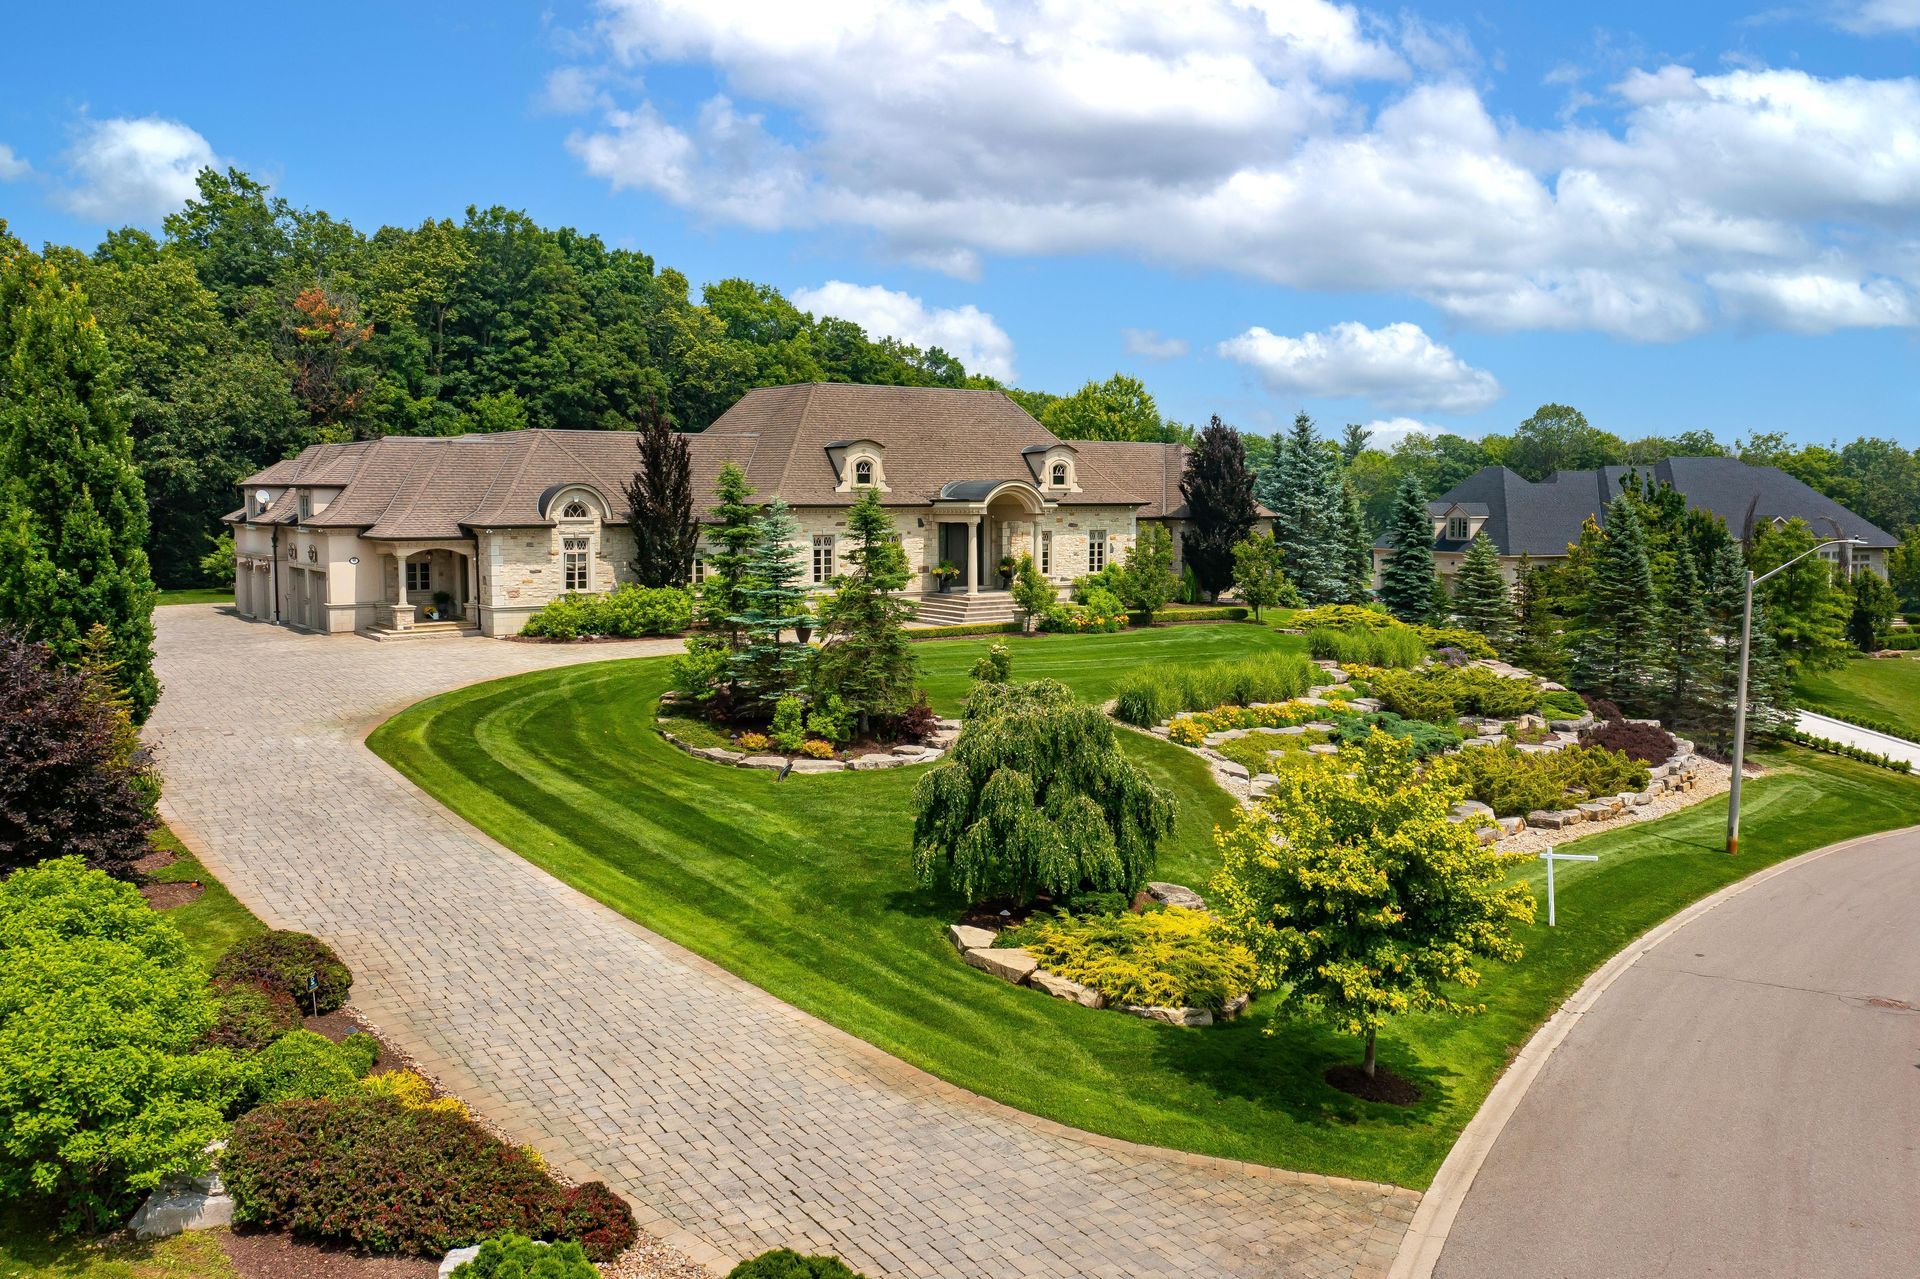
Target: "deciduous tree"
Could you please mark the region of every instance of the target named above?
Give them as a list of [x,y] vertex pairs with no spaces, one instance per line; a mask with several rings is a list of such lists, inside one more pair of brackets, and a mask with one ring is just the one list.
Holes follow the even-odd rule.
[[1232,581],[1234,548],[1252,532],[1258,516],[1254,493],[1254,476],[1248,468],[1241,435],[1215,415],[1188,454],[1179,489],[1190,513],[1182,541],[1182,558],[1193,571],[1202,590],[1213,600]]
[[1234,588],[1240,599],[1253,610],[1257,621],[1265,607],[1299,607],[1301,600],[1284,570],[1284,552],[1275,539],[1268,534],[1256,534],[1245,539],[1234,547]]
[[[1849,648],[1846,632],[1851,604],[1836,583],[1832,565],[1818,554],[1808,554],[1757,588],[1771,620],[1771,634],[1791,672],[1832,668],[1845,661]],[[1781,526],[1763,524],[1749,551],[1748,563],[1757,577],[1812,550],[1820,540],[1803,520],[1796,518]]]
[[1122,602],[1146,624],[1171,600],[1178,583],[1172,571],[1172,551],[1171,536],[1163,524],[1142,523],[1122,565],[1117,587]]
[[637,581],[645,587],[684,586],[690,577],[698,534],[692,487],[690,455],[686,437],[674,431],[656,405],[642,419],[635,439],[640,465],[624,489],[636,552],[631,564]]

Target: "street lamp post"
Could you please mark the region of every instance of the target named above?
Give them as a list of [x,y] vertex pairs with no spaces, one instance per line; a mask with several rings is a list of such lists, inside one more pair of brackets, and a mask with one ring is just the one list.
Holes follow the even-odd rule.
[[1754,588],[1805,558],[1829,547],[1839,545],[1865,545],[1863,538],[1829,539],[1757,577],[1749,569],[1746,573],[1735,716],[1733,732],[1728,824],[1726,838],[1726,853],[1730,856],[1737,854],[1748,686],[1749,655]]

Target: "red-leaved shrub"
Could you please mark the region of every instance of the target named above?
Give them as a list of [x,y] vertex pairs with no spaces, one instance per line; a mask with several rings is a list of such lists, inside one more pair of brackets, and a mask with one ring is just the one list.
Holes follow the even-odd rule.
[[473,1122],[449,1113],[408,1109],[389,1097],[285,1101],[256,1109],[236,1121],[222,1163],[222,1176],[234,1199],[236,1221],[349,1244],[371,1252],[434,1256],[509,1230],[536,1238],[578,1240],[595,1261],[610,1260],[633,1241],[637,1230],[627,1204],[601,1183],[564,1188],[520,1151],[500,1141]]
[[1632,759],[1650,766],[1665,763],[1677,750],[1674,737],[1657,724],[1638,723],[1617,717],[1588,729],[1581,737],[1582,743],[1624,753]]

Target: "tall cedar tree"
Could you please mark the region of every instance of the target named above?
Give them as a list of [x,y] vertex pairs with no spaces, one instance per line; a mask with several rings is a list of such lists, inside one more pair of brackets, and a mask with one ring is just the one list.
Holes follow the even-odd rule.
[[134,878],[131,862],[147,853],[147,836],[156,824],[150,801],[156,785],[147,760],[129,741],[116,690],[100,687],[97,676],[60,664],[45,644],[27,642],[8,628],[0,627],[0,873],[68,854],[82,856],[89,866],[125,880]]
[[1851,643],[1862,652],[1873,652],[1890,629],[1899,600],[1892,588],[1874,572],[1866,568],[1855,570],[1851,585],[1851,612],[1848,628],[1848,636]]
[[1183,534],[1183,558],[1210,599],[1217,599],[1220,592],[1233,582],[1233,548],[1250,534],[1257,519],[1253,473],[1249,470],[1241,434],[1215,415],[1189,452],[1179,488],[1189,510],[1189,522]]
[[796,639],[788,640],[784,634],[805,622],[805,589],[801,582],[801,553],[797,547],[798,527],[784,500],[776,496],[755,521],[755,536],[743,577],[732,590],[740,610],[730,619],[745,639],[730,665],[733,686],[748,706],[764,710],[799,689],[809,649]]
[[1650,558],[1636,499],[1623,491],[1608,504],[1603,532],[1594,553],[1591,579],[1584,604],[1581,630],[1575,644],[1575,675],[1582,690],[1629,708],[1644,709],[1659,674],[1656,669],[1657,609]]
[[1429,580],[1428,604],[1424,619],[1427,624],[1435,626],[1450,626],[1454,621],[1452,595],[1445,580],[1437,571]]
[[1709,722],[1711,711],[1709,681],[1703,667],[1710,659],[1709,619],[1702,580],[1690,547],[1678,547],[1672,576],[1662,600],[1660,641],[1666,658],[1660,716],[1671,727],[1693,733]]
[[1491,540],[1483,530],[1471,540],[1454,580],[1454,611],[1463,625],[1482,634],[1501,652],[1509,651],[1512,640],[1513,615],[1508,586],[1499,564],[1497,552]]
[[899,594],[910,583],[910,569],[893,524],[876,491],[868,488],[849,511],[847,523],[850,546],[844,555],[852,570],[836,579],[833,591],[819,609],[818,624],[823,644],[814,656],[813,684],[817,699],[836,695],[859,716],[862,733],[870,732],[874,717],[902,714],[913,701],[918,664],[903,627],[915,614],[914,604]]
[[[1710,638],[1702,667],[1700,703],[1703,717],[1702,738],[1721,754],[1730,749],[1738,682],[1743,602],[1747,569],[1738,547],[1730,541],[1717,548],[1703,583]],[[1787,665],[1779,657],[1764,599],[1754,599],[1749,658],[1748,719],[1751,731],[1765,732],[1790,720],[1793,707],[1792,681]]]
[[758,536],[758,520],[761,508],[750,500],[754,494],[743,469],[733,462],[722,464],[715,481],[715,526],[709,537],[715,549],[707,557],[708,570],[701,588],[702,619],[710,630],[723,637],[729,650],[739,648],[741,631],[732,619],[743,608],[739,595]]
[[1559,680],[1567,675],[1567,656],[1549,591],[1547,573],[1523,553],[1517,572],[1513,596],[1516,620],[1512,660],[1518,666],[1548,679]]
[[698,535],[691,479],[690,452],[685,436],[673,430],[657,406],[650,409],[641,421],[636,438],[640,466],[625,488],[635,549],[632,567],[638,584],[649,587],[683,586],[689,581]]
[[1435,576],[1433,556],[1434,534],[1426,496],[1416,475],[1407,475],[1396,492],[1392,516],[1385,536],[1392,553],[1383,567],[1380,597],[1392,614],[1404,622],[1418,622],[1427,615],[1432,601],[1432,582]]
[[31,640],[43,641],[61,663],[79,664],[95,624],[108,628],[111,651],[134,722],[145,722],[161,690],[152,668],[154,590],[144,544],[148,529],[145,493],[133,460],[126,410],[113,379],[106,343],[80,289],[61,280],[50,265],[23,251],[0,230],[0,365],[0,619]]

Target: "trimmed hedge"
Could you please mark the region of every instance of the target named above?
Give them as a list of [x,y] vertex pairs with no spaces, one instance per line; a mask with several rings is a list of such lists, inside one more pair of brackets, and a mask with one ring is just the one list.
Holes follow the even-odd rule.
[[[291,931],[273,931],[237,942],[215,961],[210,975],[216,983],[252,984],[286,992],[302,1010],[326,1014],[344,1005],[353,981],[351,972],[326,943],[310,935]],[[314,988],[309,990],[309,978],[313,978]]]
[[410,1110],[390,1097],[349,1096],[335,1099],[287,1101],[253,1110],[236,1121],[222,1163],[222,1177],[235,1202],[235,1222],[340,1242],[375,1253],[433,1256],[509,1231],[533,1238],[573,1239],[596,1261],[610,1260],[631,1245],[638,1233],[629,1207],[601,1182],[569,1188],[559,1185],[529,1155],[505,1144],[468,1119],[431,1109]]
[[1912,765],[1908,762],[1800,731],[1796,728],[1784,728],[1775,735],[1810,749],[1839,756],[1899,773],[1912,773]]
[[559,596],[528,618],[519,634],[530,637],[571,640],[587,636],[636,637],[674,634],[685,631],[693,624],[694,600],[690,591],[675,587],[650,588],[628,583],[606,594],[571,594]]
[[925,640],[999,634],[1019,634],[1023,627],[1017,622],[1000,623],[976,623],[929,627],[917,627],[906,629],[905,634],[909,640]]
[[865,1279],[865,1275],[854,1271],[836,1257],[820,1255],[804,1256],[789,1249],[777,1249],[741,1262],[728,1273],[726,1279]]
[[1155,624],[1212,621],[1246,621],[1250,619],[1250,610],[1243,606],[1203,606],[1164,609],[1153,614],[1152,620]]

